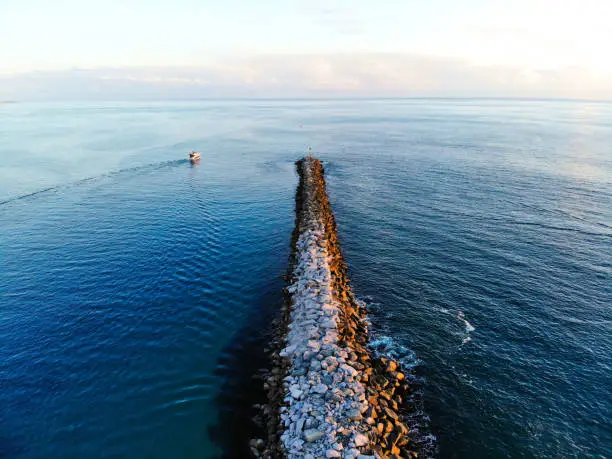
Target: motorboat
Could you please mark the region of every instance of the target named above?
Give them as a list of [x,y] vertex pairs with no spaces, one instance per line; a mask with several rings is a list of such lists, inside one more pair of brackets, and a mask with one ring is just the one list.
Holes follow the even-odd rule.
[[189,159],[191,163],[194,163],[200,160],[201,156],[201,155],[199,152],[193,151],[189,153]]

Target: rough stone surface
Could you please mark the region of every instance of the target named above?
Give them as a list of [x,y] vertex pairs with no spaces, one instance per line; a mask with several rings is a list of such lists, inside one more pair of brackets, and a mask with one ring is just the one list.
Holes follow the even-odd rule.
[[[332,447],[345,429],[355,433],[361,430],[360,412],[368,407],[364,399],[365,388],[355,377],[357,373],[338,344],[338,331],[337,326],[341,312],[333,295],[331,285],[330,258],[326,247],[325,228],[314,211],[308,219],[303,219],[304,224],[296,245],[297,260],[293,273],[294,282],[287,288],[291,295],[292,309],[290,316],[291,325],[286,340],[287,344],[280,354],[291,359],[288,377],[284,378],[289,386],[287,413],[281,414],[281,419],[287,428],[281,438],[289,457],[297,457],[294,442],[301,434],[300,427],[307,423],[318,426],[317,430],[308,430],[303,434],[306,441],[299,455],[311,454],[317,457],[341,457],[339,450]],[[312,169],[307,164],[303,171],[305,182],[311,180]],[[344,391],[333,391],[328,397],[329,383],[344,387]],[[344,415],[346,407],[353,416]],[[304,202],[310,202],[309,195]],[[294,358],[301,355],[302,359]]]
[[367,347],[368,335],[365,305],[355,298],[348,284],[347,269],[341,254],[333,215],[326,192],[322,164],[311,156],[299,161],[300,184],[296,198],[296,229],[293,236],[292,261],[286,291],[286,307],[279,329],[282,342],[271,353],[273,367],[264,385],[268,394],[268,442],[261,456],[267,459],[280,457],[313,459],[341,457],[349,459],[383,457],[418,457],[409,447],[409,439],[399,409],[410,388],[396,361],[372,356]]
[[325,433],[315,429],[309,429],[304,432],[304,437],[307,442],[313,442],[319,440],[324,437],[325,437]]

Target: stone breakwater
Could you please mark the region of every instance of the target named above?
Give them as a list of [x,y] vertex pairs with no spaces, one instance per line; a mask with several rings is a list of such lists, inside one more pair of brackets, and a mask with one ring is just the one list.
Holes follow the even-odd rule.
[[300,179],[296,197],[296,226],[293,236],[293,250],[286,292],[286,307],[278,327],[279,335],[271,353],[272,369],[263,376],[269,403],[261,408],[267,420],[268,440],[253,440],[251,446],[254,455],[259,457],[316,458],[418,457],[417,448],[412,446],[410,429],[403,423],[403,401],[409,394],[410,388],[396,361],[374,357],[367,347],[368,333],[365,307],[354,297],[349,285],[346,268],[339,245],[335,222],[326,191],[323,168],[320,161],[310,156],[296,162]]

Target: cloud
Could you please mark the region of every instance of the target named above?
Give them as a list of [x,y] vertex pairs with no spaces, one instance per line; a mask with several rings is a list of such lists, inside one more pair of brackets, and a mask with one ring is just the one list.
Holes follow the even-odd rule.
[[35,72],[16,75],[0,76],[0,99],[36,100],[47,99],[141,99],[233,97],[399,97],[422,96],[451,97],[553,97],[612,99],[612,79],[610,75],[591,73],[579,67],[543,70],[499,65],[479,66],[457,59],[405,54],[353,54],[263,55],[222,60],[208,66],[196,67],[162,67],[78,69],[60,72]]

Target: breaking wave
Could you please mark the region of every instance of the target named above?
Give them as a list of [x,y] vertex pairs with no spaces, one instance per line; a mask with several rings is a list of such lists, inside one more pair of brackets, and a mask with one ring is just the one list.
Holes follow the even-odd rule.
[[[370,325],[370,341],[368,345],[375,357],[386,357],[398,361],[411,384],[412,388],[411,395],[404,401],[405,405],[404,418],[409,429],[411,441],[418,446],[420,457],[435,457],[438,451],[437,437],[431,433],[430,420],[424,405],[424,394],[426,386],[426,379],[419,373],[419,369],[423,364],[414,351],[398,342],[391,336],[384,334],[384,330],[378,330]],[[375,302],[372,297],[363,297],[357,301],[361,306],[366,307],[374,317],[381,312],[380,304]]]

